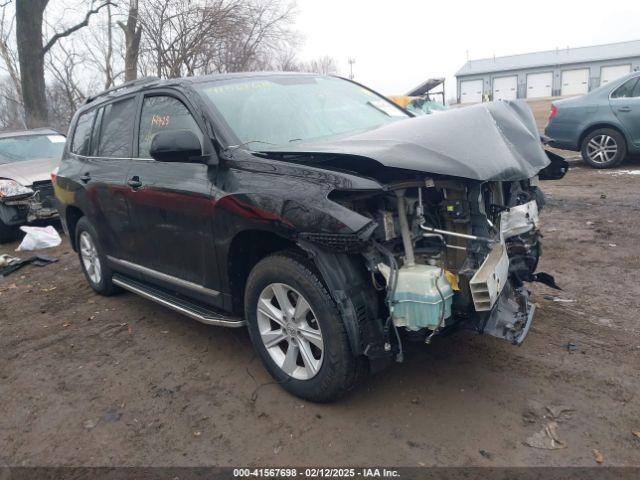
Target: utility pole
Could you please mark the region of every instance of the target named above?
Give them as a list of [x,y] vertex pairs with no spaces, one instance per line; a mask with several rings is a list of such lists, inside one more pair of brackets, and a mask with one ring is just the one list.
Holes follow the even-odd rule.
[[355,58],[351,57],[349,57],[348,60],[348,62],[350,70],[349,78],[352,80],[354,79],[353,68],[354,63],[355,65]]

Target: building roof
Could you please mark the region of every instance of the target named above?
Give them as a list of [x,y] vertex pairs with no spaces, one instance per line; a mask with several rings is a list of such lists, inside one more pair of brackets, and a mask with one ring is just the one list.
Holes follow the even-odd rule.
[[459,76],[495,72],[556,65],[570,64],[635,57],[640,57],[640,40],[585,47],[568,48],[492,58],[473,60],[468,61],[455,75]]
[[430,78],[405,94],[407,96],[422,96],[424,95],[445,82],[445,78]]

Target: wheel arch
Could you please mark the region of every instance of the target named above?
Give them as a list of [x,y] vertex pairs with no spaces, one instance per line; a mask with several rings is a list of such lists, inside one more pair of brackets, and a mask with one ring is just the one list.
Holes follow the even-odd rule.
[[65,212],[65,222],[70,243],[74,251],[77,251],[76,238],[75,232],[77,224],[80,219],[85,216],[84,212],[76,206],[71,205],[66,207]]
[[349,340],[354,355],[368,357],[372,371],[381,370],[390,360],[391,352],[385,349],[385,339],[382,323],[379,318],[378,298],[371,282],[363,256],[328,251],[308,241],[300,240],[298,243],[314,263],[337,306],[346,327]]
[[232,302],[232,309],[234,313],[243,315],[244,297],[244,292],[249,273],[258,262],[267,256],[280,251],[298,249],[296,243],[292,240],[267,230],[249,229],[238,232],[233,238],[230,243],[227,257],[226,268]]

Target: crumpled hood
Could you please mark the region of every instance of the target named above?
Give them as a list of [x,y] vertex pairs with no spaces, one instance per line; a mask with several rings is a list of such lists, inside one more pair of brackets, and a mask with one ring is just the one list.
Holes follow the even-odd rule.
[[550,163],[541,144],[540,138],[532,112],[524,101],[498,101],[445,111],[437,115],[422,116],[399,121],[368,131],[323,141],[298,143],[289,146],[265,149],[263,153],[304,154],[335,154],[369,158],[385,166],[483,181],[513,181],[531,178]]
[[15,181],[24,186],[31,186],[33,182],[50,180],[52,171],[60,164],[60,159],[35,159],[33,160],[21,161],[4,164],[0,164],[0,178],[10,179]]

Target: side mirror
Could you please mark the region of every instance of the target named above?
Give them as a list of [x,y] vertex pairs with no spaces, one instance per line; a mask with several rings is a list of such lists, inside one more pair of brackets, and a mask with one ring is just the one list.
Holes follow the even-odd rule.
[[159,132],[153,137],[150,149],[150,156],[157,161],[164,162],[176,162],[183,163],[200,162],[202,157],[202,149],[200,141],[196,135],[191,130],[175,130],[171,131],[163,131]]
[[550,151],[545,149],[545,152],[551,163],[546,167],[540,171],[538,175],[541,180],[557,180],[563,178],[569,169],[569,165],[567,161],[562,157]]

